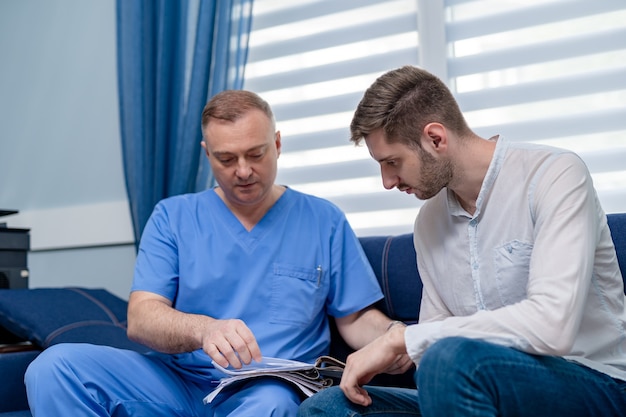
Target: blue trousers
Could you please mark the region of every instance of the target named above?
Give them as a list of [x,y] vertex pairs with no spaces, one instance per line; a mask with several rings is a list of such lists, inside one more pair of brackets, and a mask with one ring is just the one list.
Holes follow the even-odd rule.
[[260,379],[238,387],[229,392],[220,394],[212,404],[204,405],[202,400],[211,390],[210,382],[199,378],[187,378],[176,371],[175,367],[169,365],[165,355],[144,355],[136,352],[108,347],[83,344],[59,344],[46,349],[30,364],[25,376],[29,405],[34,417],[59,416],[81,417],[86,416],[146,417],[253,416],[295,416],[301,400],[293,388],[281,381],[270,379]]
[[338,387],[331,387],[302,402],[298,415],[302,417],[317,416],[372,416],[407,417],[411,416],[484,417],[626,417],[626,382],[618,380],[584,366],[556,357],[530,355],[513,349],[481,341],[456,337],[441,340],[427,350],[415,375],[418,390],[366,386],[373,403],[367,407],[352,404]]

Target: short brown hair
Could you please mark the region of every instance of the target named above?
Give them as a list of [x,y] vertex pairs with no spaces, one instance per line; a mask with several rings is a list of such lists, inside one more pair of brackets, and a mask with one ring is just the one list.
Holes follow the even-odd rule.
[[449,129],[459,134],[466,134],[470,131],[457,103],[447,86],[438,78],[425,70],[412,66],[404,66],[382,75],[367,89],[355,112],[350,126],[351,134],[351,141],[357,144],[374,130],[382,128],[388,141],[403,143],[413,147],[421,147],[420,140],[422,130],[428,123],[437,122]]
[[213,96],[203,109],[201,122],[202,130],[206,127],[212,118],[234,122],[244,115],[250,110],[255,109],[261,110],[274,124],[274,118],[272,110],[268,103],[255,93],[244,90],[225,90]]

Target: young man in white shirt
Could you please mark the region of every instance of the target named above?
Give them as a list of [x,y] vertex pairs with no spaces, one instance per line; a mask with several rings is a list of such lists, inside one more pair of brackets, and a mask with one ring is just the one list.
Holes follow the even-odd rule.
[[[394,415],[447,416],[617,417],[626,415],[626,313],[623,283],[609,229],[585,163],[570,151],[529,144],[511,143],[500,137],[480,138],[469,128],[453,96],[442,81],[424,70],[408,66],[385,73],[367,90],[356,111],[351,126],[352,142],[364,140],[372,157],[379,162],[384,188],[397,188],[426,201],[415,222],[414,239],[420,275],[424,286],[418,324],[393,328],[348,358],[340,388],[328,389],[306,401],[300,408],[300,416]],[[364,386],[401,353],[408,353],[417,366],[415,377],[418,390]]]

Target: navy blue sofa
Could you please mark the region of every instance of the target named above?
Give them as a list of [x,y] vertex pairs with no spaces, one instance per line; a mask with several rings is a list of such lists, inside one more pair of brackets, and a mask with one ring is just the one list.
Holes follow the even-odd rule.
[[[0,417],[30,416],[23,383],[24,372],[29,363],[46,347],[61,342],[85,342],[110,345],[142,351],[147,349],[128,340],[125,333],[126,317],[126,302],[103,290],[74,288],[55,288],[57,289],[0,290],[0,337],[8,337],[17,343],[17,348],[30,350],[15,351],[11,346],[0,347],[0,372],[2,379],[0,386]],[[409,322],[417,322],[422,286],[417,268],[411,233],[397,236],[361,237],[360,241],[374,270],[385,295],[385,299],[378,303],[378,307],[393,319]],[[622,276],[626,277],[626,213],[608,215],[608,221],[616,249]],[[375,383],[398,386],[413,386],[412,376],[410,372],[400,376],[378,375]],[[345,358],[350,351],[333,326],[331,354],[339,358]],[[22,341],[30,341],[32,345],[18,343]]]

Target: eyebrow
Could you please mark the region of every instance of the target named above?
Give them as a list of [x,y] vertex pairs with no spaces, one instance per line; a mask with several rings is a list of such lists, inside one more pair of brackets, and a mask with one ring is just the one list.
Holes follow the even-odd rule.
[[385,157],[378,159],[373,158],[379,163],[382,163],[389,160],[396,159],[398,158],[394,156],[385,156]]
[[381,163],[385,161],[390,159],[394,159],[394,157],[388,155],[383,157],[379,159],[375,158],[373,154],[372,154],[370,150],[369,153],[372,158],[373,159],[380,164]]
[[[248,149],[244,151],[245,154],[259,150],[262,150],[270,145],[266,144],[262,144],[264,145],[259,145]],[[217,157],[227,155],[234,155],[235,153],[227,151],[216,151],[212,152],[212,154]]]

